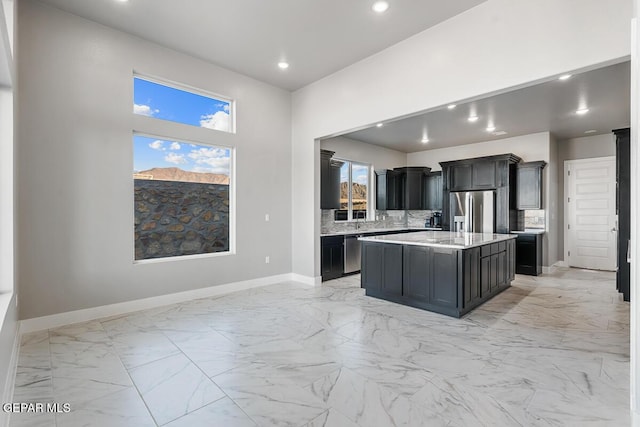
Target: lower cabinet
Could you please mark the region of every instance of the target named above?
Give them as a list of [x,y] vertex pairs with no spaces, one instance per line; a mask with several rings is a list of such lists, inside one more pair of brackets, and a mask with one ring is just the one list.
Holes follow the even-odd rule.
[[379,243],[364,241],[362,247],[362,260],[361,281],[367,295],[452,316],[459,317],[496,295],[508,287],[512,279],[515,251],[510,240],[467,249],[447,248],[406,244]]
[[362,259],[361,282],[367,284],[366,288],[390,296],[402,296],[402,276],[403,262],[402,245],[386,245],[370,244],[363,241],[361,261]]
[[321,275],[323,281],[342,277],[344,270],[344,236],[326,236],[321,238]]
[[536,276],[542,274],[542,234],[518,234],[516,241],[516,260],[515,273],[520,274]]

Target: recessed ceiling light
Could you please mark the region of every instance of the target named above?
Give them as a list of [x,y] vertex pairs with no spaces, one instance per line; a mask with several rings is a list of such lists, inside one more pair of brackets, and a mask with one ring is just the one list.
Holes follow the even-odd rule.
[[125,3],[123,2],[128,2],[128,0],[116,0],[116,1],[121,2]]
[[383,123],[377,123],[376,126],[377,127],[379,128],[383,126]]
[[581,115],[583,115],[589,112],[589,109],[587,108],[584,108],[576,110],[576,114]]
[[475,122],[480,118],[477,116],[469,116],[468,119],[469,122]]
[[598,131],[594,129],[590,130],[588,130],[584,132],[586,134],[595,133]]
[[284,70],[288,68],[289,68],[289,63],[284,61],[282,61],[277,64],[280,69]]
[[567,80],[573,76],[570,74],[566,74],[561,76],[557,79],[562,80]]
[[494,126],[487,126],[486,131],[489,132],[494,132],[496,129],[496,127]]
[[429,139],[427,137],[423,137],[425,138],[422,138],[420,142],[423,143],[429,143]]
[[384,1],[376,1],[372,6],[373,11],[377,12],[378,13],[382,13],[386,11],[389,7],[389,6],[388,2]]
[[455,109],[457,105],[455,104],[451,104],[446,107],[450,110]]

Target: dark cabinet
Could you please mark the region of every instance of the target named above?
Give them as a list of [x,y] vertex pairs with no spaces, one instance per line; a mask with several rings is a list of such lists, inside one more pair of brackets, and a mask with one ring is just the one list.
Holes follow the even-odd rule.
[[472,164],[468,163],[462,163],[464,164],[455,165],[451,166],[450,171],[450,184],[449,189],[452,191],[464,191],[469,190],[473,188],[472,179]]
[[519,163],[517,169],[517,210],[539,209],[543,208],[542,196],[543,180],[543,169],[547,163],[543,161]]
[[491,243],[478,247],[463,249],[363,241],[361,283],[367,295],[452,316],[459,317],[496,295],[509,286],[512,278],[508,265],[514,265],[515,261],[509,260],[516,254],[510,248],[514,240]]
[[321,275],[323,281],[342,277],[344,270],[344,236],[326,236],[321,238]]
[[458,287],[454,285],[458,284],[457,276],[458,270],[457,251],[453,249],[433,247],[432,254],[430,262],[432,267],[430,285],[431,294],[430,297],[431,303],[446,308],[455,308],[457,305],[457,293]]
[[430,210],[442,210],[442,197],[443,191],[442,176],[442,172],[432,172],[424,177],[425,182],[424,185],[424,197],[423,195],[424,202],[423,209]]
[[430,262],[431,248],[422,246],[404,246],[403,259],[404,265],[403,274],[403,292],[405,296],[427,303],[430,302],[430,292],[431,264]]
[[496,187],[496,162],[491,160],[479,161],[472,164],[472,185],[474,190],[492,189]]
[[425,201],[425,176],[429,174],[431,168],[423,167],[404,167],[391,170],[382,170],[376,171],[376,179],[377,183],[376,194],[376,209],[383,210],[420,210],[424,209]]
[[450,206],[449,201],[451,192],[486,190],[495,190],[495,232],[500,233],[506,233],[517,227],[517,213],[515,204],[516,166],[521,159],[513,154],[507,154],[460,160],[441,162],[443,186],[442,195],[442,224],[443,230],[451,230]]
[[520,274],[536,276],[542,274],[542,234],[518,234],[516,241],[516,264],[515,273]]
[[326,150],[321,150],[320,155],[321,191],[321,209],[340,209],[340,170],[344,162],[332,159],[334,152]]
[[391,297],[402,295],[403,251],[403,245],[382,245],[363,242],[362,247],[362,272],[361,280],[367,289],[375,290],[378,294]]
[[627,259],[629,251],[631,214],[630,203],[631,193],[630,180],[631,176],[630,167],[630,128],[624,128],[613,131],[616,137],[616,180],[617,186],[616,203],[618,218],[618,267],[616,275],[616,286],[619,292],[623,294],[623,299],[630,302],[630,265]]
[[464,285],[464,298],[463,302],[465,307],[468,307],[480,299],[481,295],[480,260],[480,247],[468,249],[464,253],[463,281]]

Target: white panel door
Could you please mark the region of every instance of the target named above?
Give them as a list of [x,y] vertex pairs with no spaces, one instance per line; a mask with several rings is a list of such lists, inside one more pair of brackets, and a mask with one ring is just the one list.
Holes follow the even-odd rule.
[[615,204],[616,200],[616,185],[615,176],[616,172],[615,157],[594,159],[567,161],[565,167],[567,207],[566,226],[568,249],[567,253],[569,266],[591,269],[616,271],[617,265],[617,220]]

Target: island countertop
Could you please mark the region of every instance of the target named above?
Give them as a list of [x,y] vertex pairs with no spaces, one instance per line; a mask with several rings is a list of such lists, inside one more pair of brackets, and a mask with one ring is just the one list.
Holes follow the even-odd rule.
[[443,231],[424,231],[420,232],[415,232],[399,234],[392,234],[377,236],[367,236],[361,237],[357,240],[368,242],[407,245],[437,247],[459,249],[466,249],[509,240],[518,237],[514,234],[492,234]]

